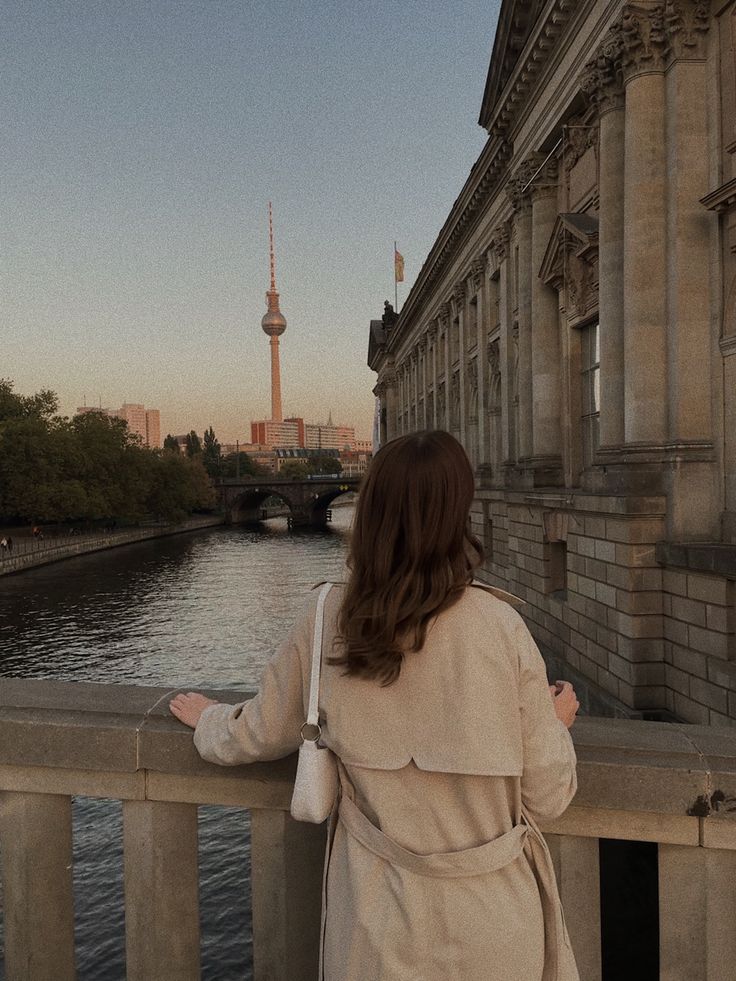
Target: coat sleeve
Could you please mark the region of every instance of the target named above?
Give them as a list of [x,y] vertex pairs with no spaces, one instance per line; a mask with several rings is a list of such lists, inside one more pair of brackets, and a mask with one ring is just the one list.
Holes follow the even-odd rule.
[[224,765],[236,765],[281,758],[295,751],[301,743],[300,730],[305,720],[304,701],[305,680],[303,672],[307,651],[310,655],[315,602],[311,602],[264,670],[258,692],[252,699],[235,705],[219,703],[204,709],[194,733],[194,743],[201,756],[207,761]]
[[523,774],[521,778],[521,790],[522,804],[535,820],[555,818],[564,812],[577,791],[576,756],[571,736],[566,726],[556,715],[548,685],[545,663],[526,625],[519,619],[518,647],[520,664],[520,698],[523,751]]

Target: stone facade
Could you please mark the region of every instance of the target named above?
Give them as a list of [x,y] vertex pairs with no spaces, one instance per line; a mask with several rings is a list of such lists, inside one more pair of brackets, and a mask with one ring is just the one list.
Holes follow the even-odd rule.
[[375,393],[381,400],[381,441],[422,428],[446,428],[464,444],[477,474],[473,523],[488,553],[482,576],[525,597],[529,625],[557,674],[575,680],[591,712],[680,719],[703,724],[736,724],[736,70],[736,2],[712,4],[690,0],[630,3],[598,0],[504,1],[479,121],[490,137],[452,209],[396,322],[371,322],[368,363],[378,374]]

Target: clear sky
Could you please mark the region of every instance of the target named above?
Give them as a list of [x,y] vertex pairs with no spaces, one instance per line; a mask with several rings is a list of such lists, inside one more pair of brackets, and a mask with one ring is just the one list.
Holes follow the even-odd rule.
[[2,255],[0,377],[10,377],[23,394],[48,386],[58,392],[65,415],[84,402],[115,408],[125,401],[161,408],[163,434],[213,426],[221,440],[249,437],[249,420],[270,415],[269,347],[260,325],[268,282],[267,201],[273,201],[278,285],[288,326],[280,341],[284,414],[354,424],[360,437],[371,433],[375,376],[366,366],[368,322],[393,295],[393,241],[406,258],[406,282],[398,288],[400,306],[487,137],[477,121],[500,4],[494,0],[367,0],[361,3],[331,0],[124,0],[9,0],[3,5],[0,167],[0,251]]

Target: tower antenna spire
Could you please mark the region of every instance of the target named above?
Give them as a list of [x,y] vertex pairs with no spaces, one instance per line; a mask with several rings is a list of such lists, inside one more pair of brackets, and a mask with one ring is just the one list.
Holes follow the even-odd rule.
[[275,260],[273,234],[272,209],[272,205],[269,200],[269,231],[270,253],[270,291],[276,292],[275,273]]
[[272,400],[271,420],[279,422],[283,421],[282,410],[279,347],[279,336],[285,331],[287,324],[286,319],[279,309],[279,294],[276,288],[275,277],[275,261],[273,239],[272,205],[269,200],[269,235],[270,257],[270,288],[266,293],[267,312],[262,319],[261,324],[263,330],[270,338],[271,360],[271,389]]

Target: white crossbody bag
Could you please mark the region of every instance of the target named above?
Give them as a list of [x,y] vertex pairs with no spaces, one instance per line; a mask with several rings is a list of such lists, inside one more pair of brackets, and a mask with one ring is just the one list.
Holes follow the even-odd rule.
[[337,795],[338,787],[337,761],[330,749],[320,744],[321,730],[318,715],[324,617],[324,605],[332,584],[327,582],[321,588],[317,602],[313,641],[310,686],[307,718],[301,729],[302,742],[298,754],[298,763],[290,811],[292,816],[297,820],[320,824],[330,816]]

